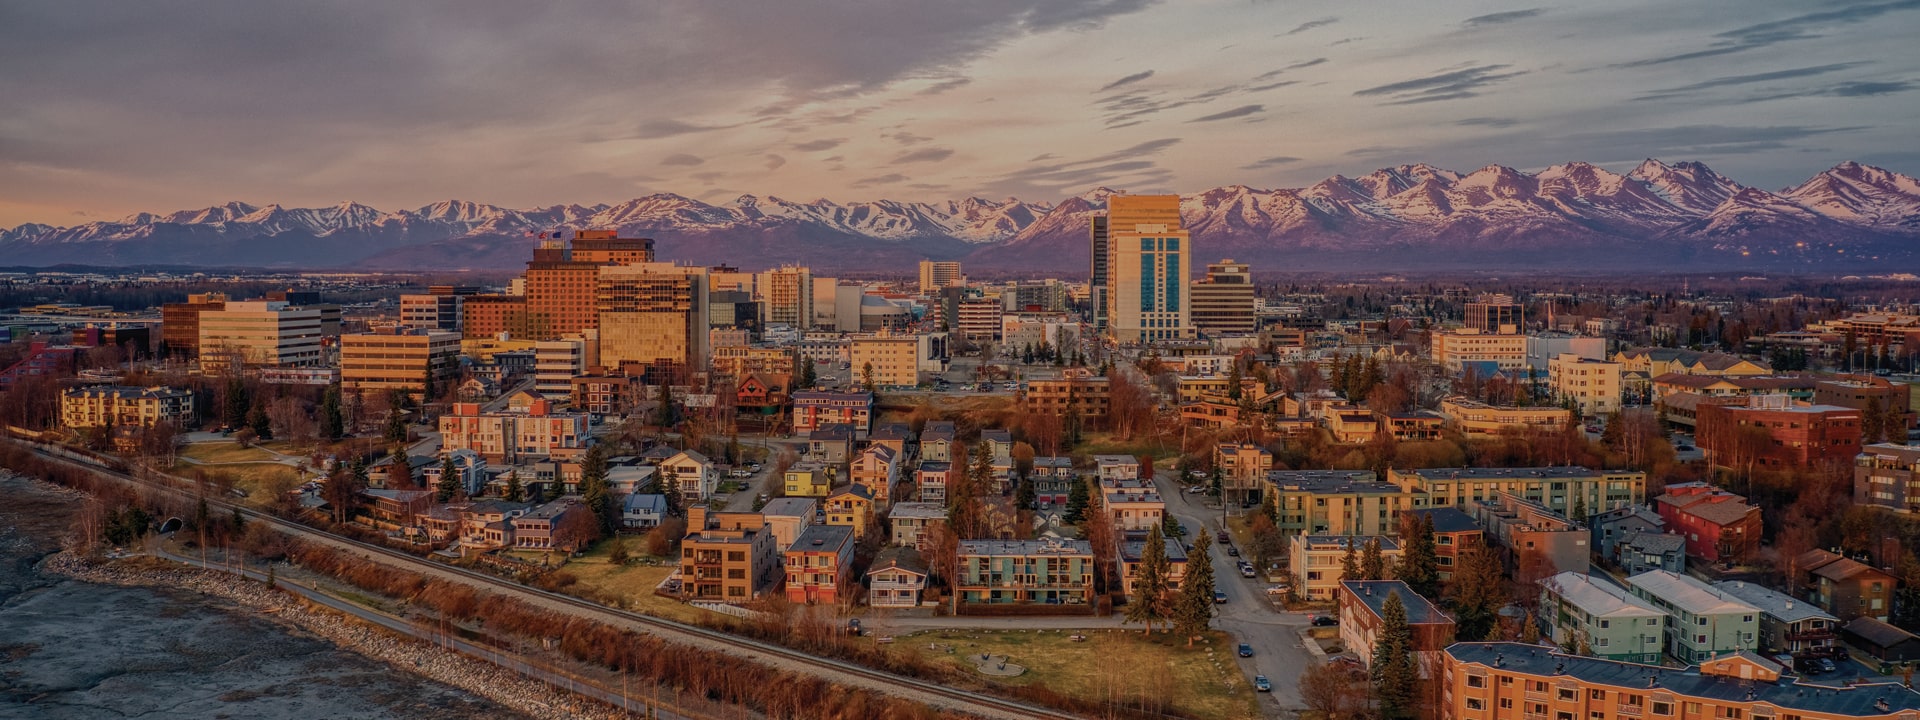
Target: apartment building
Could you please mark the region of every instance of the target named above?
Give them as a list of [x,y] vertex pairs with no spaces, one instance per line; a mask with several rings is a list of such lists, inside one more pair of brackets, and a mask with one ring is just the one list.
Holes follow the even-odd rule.
[[815,309],[814,279],[810,268],[795,266],[786,266],[756,274],[755,300],[759,301],[766,316],[762,319],[766,325],[784,325],[804,332],[814,327]]
[[570,396],[574,378],[584,374],[589,366],[597,363],[591,362],[591,341],[585,337],[576,337],[541,341],[534,345],[534,369],[535,391],[548,398],[564,398]]
[[1470,366],[1483,376],[1492,374],[1481,370],[1513,371],[1524,370],[1526,362],[1526,336],[1517,334],[1492,334],[1473,327],[1434,332],[1431,337],[1431,358],[1450,374],[1463,374]]
[[1082,377],[1029,380],[1022,396],[1023,407],[1028,412],[1050,414],[1066,417],[1077,415],[1085,421],[1091,421],[1106,416],[1109,407],[1110,391],[1107,377]]
[[1646,473],[1637,471],[1593,470],[1578,465],[1528,468],[1440,468],[1405,470],[1390,469],[1388,480],[1425,500],[1415,506],[1465,505],[1472,500],[1491,499],[1495,493],[1505,492],[1542,505],[1560,514],[1591,514],[1642,503],[1646,496]]
[[849,465],[850,480],[857,485],[867,488],[878,508],[887,508],[894,501],[894,488],[900,482],[901,464],[898,453],[887,445],[873,444],[865,448],[852,459]]
[[1850,558],[1845,558],[1824,550],[1815,549],[1803,553],[1795,559],[1794,566],[1799,576],[1791,580],[1806,598],[1842,620],[1850,621],[1862,617],[1868,617],[1881,622],[1889,621],[1894,600],[1893,594],[1897,587],[1897,578],[1886,572]]
[[856,540],[863,537],[872,525],[876,510],[876,505],[870,490],[860,485],[849,485],[830,493],[825,500],[825,524],[843,526],[851,528]]
[[758,512],[775,537],[777,547],[791,547],[806,527],[816,524],[819,511],[819,502],[811,498],[771,498]]
[[856,439],[863,438],[871,431],[874,399],[872,392],[834,392],[802,391],[793,393],[793,430],[795,434],[807,433],[825,425],[849,425],[854,431]]
[[1691,577],[1660,570],[1654,570],[1629,577],[1626,582],[1634,595],[1650,603],[1670,616],[1663,647],[1669,656],[1684,663],[1700,663],[1726,653],[1758,650],[1758,608],[1731,596],[1717,592],[1704,583]]
[[61,427],[82,430],[94,428],[152,427],[162,422],[183,429],[195,415],[194,395],[191,391],[164,387],[88,386],[65,390],[61,403]]
[[912,388],[919,384],[919,361],[920,339],[913,335],[887,335],[851,338],[849,346],[852,381],[864,385],[870,383],[876,389]]
[[722,513],[711,516],[704,505],[688,508],[688,534],[682,541],[681,557],[682,597],[688,600],[703,600],[739,604],[750,602],[779,586],[784,577],[782,570],[783,552],[776,546],[773,532],[753,513]]
[[967,283],[962,270],[961,262],[956,261],[942,261],[924,260],[919,263],[919,291],[923,294],[935,294],[940,288],[963,286]]
[[1550,432],[1562,429],[1571,419],[1571,411],[1558,407],[1531,407],[1497,406],[1458,397],[1441,400],[1439,412],[1447,418],[1447,424],[1472,439],[1490,437],[1515,432],[1533,430]]
[[1519,643],[1460,643],[1445,649],[1440,715],[1443,720],[1742,720],[1909,720],[1920,715],[1920,692],[1891,683],[1847,687],[1811,686],[1789,681],[1782,666],[1751,653],[1734,653],[1683,670],[1567,654],[1551,648]]
[[379,393],[404,392],[417,399],[427,400],[444,395],[452,382],[460,375],[460,337],[457,333],[442,331],[421,331],[409,334],[349,334],[340,337],[340,370],[342,391],[359,393]]
[[1510,569],[1519,579],[1540,578],[1567,571],[1583,572],[1588,569],[1591,555],[1591,534],[1587,528],[1540,504],[1500,491],[1491,498],[1474,501],[1469,507],[1476,521],[1483,527],[1490,542],[1503,548]]
[[1403,552],[1396,538],[1388,536],[1332,535],[1297,535],[1292,538],[1289,550],[1289,567],[1293,575],[1293,588],[1301,598],[1311,601],[1334,601],[1344,580],[1343,563],[1349,547],[1358,555],[1369,541],[1376,540],[1380,543],[1382,557],[1391,565],[1403,558]]
[[[1748,398],[1744,406],[1701,403],[1697,409],[1697,444],[1710,462],[1723,467],[1753,466],[1787,469],[1851,463],[1861,450],[1862,430],[1862,411],[1836,406],[1798,403],[1783,395],[1757,395]],[[1757,434],[1765,435],[1765,442],[1756,444],[1751,437]]]
[[825,463],[810,461],[801,461],[788,468],[784,474],[783,480],[785,496],[794,497],[810,497],[825,498],[831,491],[834,478]]
[[1710,562],[1739,562],[1753,557],[1759,547],[1762,528],[1761,512],[1758,507],[1748,504],[1743,496],[1723,491],[1704,482],[1669,484],[1664,494],[1656,498],[1654,506],[1669,530],[1685,537],[1687,554]]
[[1547,626],[1546,636],[1560,647],[1581,648],[1582,654],[1616,661],[1660,664],[1666,637],[1667,613],[1608,580],[1596,580],[1585,572],[1567,571],[1554,575],[1541,583],[1540,618]]
[[921,460],[946,463],[952,461],[952,450],[956,437],[956,429],[954,423],[949,421],[929,421],[922,428],[919,439],[919,455]]
[[1620,410],[1622,399],[1622,383],[1621,364],[1614,362],[1594,359],[1571,353],[1563,353],[1550,359],[1548,365],[1548,383],[1555,397],[1577,409],[1581,415],[1590,417],[1615,413]]
[[1379,633],[1384,625],[1384,606],[1388,598],[1398,596],[1404,608],[1405,618],[1412,642],[1410,649],[1421,662],[1434,657],[1455,640],[1455,622],[1430,600],[1420,595],[1404,582],[1397,580],[1364,581],[1348,580],[1340,582],[1337,594],[1337,611],[1340,621],[1339,632],[1343,644],[1358,656],[1363,667],[1371,668]]
[[1408,510],[1403,512],[1425,517],[1433,531],[1437,571],[1440,581],[1451,581],[1453,574],[1463,562],[1466,554],[1477,548],[1486,547],[1485,530],[1466,512],[1454,507],[1440,507]]
[[595,297],[599,346],[598,365],[622,370],[630,365],[708,368],[709,358],[708,276],[706,268],[668,263],[647,262],[599,268]]
[[[1118,544],[1122,592],[1129,602],[1138,600],[1135,591],[1139,570],[1144,561],[1147,543],[1143,540],[1125,540]],[[1165,538],[1163,548],[1167,564],[1167,589],[1176,591],[1185,578],[1188,562],[1188,549],[1176,538]]]
[[494,464],[511,465],[527,459],[569,459],[584,454],[591,442],[589,417],[583,413],[555,412],[548,401],[536,400],[523,412],[484,412],[478,403],[456,403],[439,420],[443,451],[469,449]]
[[852,528],[833,525],[808,525],[784,552],[784,563],[786,575],[785,589],[789,602],[809,604],[830,604],[849,599],[852,586],[856,579],[852,575],[855,543]]
[[1260,499],[1265,485],[1265,480],[1273,469],[1274,459],[1272,453],[1261,446],[1250,443],[1225,443],[1215,446],[1214,463],[1221,473],[1223,496],[1231,500],[1241,502]]
[[943,525],[947,519],[947,512],[943,503],[922,501],[896,503],[890,511],[888,516],[891,527],[891,544],[910,547],[922,547],[930,528],[935,525]]
[[450,292],[445,293],[403,294],[399,297],[401,327],[417,330],[442,331],[460,334],[462,326],[461,320],[464,297]]
[[1901,444],[1882,443],[1865,446],[1854,461],[1854,504],[1878,507],[1901,514],[1920,514],[1920,446]]
[[1841,621],[1816,606],[1766,587],[1746,581],[1718,581],[1711,585],[1714,591],[1760,608],[1760,650],[1769,654],[1791,653],[1795,654],[1806,653],[1824,654],[1843,650],[1836,645]]
[[1256,330],[1255,295],[1249,265],[1228,259],[1207,265],[1205,278],[1191,283],[1190,289],[1191,307],[1191,321],[1195,328],[1210,335],[1220,333],[1252,333]]
[[964,614],[968,605],[1002,605],[1009,604],[1058,606],[1063,610],[1091,611],[1094,558],[1091,544],[1085,540],[1049,539],[1035,540],[961,540],[958,547],[958,576],[954,582],[959,612]]
[[322,310],[297,308],[284,302],[266,301],[226,302],[220,310],[204,310],[199,313],[198,349],[202,368],[212,372],[224,372],[237,366],[304,367],[320,365],[323,360]]

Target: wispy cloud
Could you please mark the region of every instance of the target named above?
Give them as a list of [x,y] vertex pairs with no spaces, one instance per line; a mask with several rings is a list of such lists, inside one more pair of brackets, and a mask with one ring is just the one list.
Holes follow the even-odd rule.
[[1803,14],[1781,19],[1753,24],[1716,34],[1713,43],[1704,49],[1617,64],[1616,67],[1643,67],[1738,53],[1792,41],[1823,37],[1818,31],[1826,28],[1863,22],[1894,12],[1920,9],[1920,0],[1897,0],[1893,2],[1852,5],[1837,9]]
[[776,170],[785,165],[787,161],[783,156],[776,154],[768,154],[764,166],[769,171]]
[[1258,104],[1251,104],[1212,114],[1192,119],[1187,122],[1209,122],[1244,117],[1264,112],[1264,105]]
[[681,135],[728,129],[736,126],[728,125],[700,125],[672,119],[644,120],[633,137],[640,139],[656,139]]
[[688,167],[702,165],[706,160],[697,156],[685,153],[677,153],[665,157],[661,161],[661,165]]
[[892,173],[883,175],[859,179],[851,183],[851,187],[864,188],[885,185],[899,184],[911,179],[909,176],[897,173]]
[[1635,98],[1637,100],[1654,100],[1678,97],[1691,97],[1703,91],[1725,87],[1769,82],[1822,75],[1849,69],[1866,64],[1865,62],[1847,62],[1780,70],[1758,73],[1719,77],[1682,86],[1658,90]]
[[1300,162],[1301,158],[1290,156],[1274,156],[1259,160],[1241,167],[1241,169],[1248,170],[1257,170]]
[[794,144],[792,149],[803,152],[812,152],[828,150],[837,147],[846,142],[847,138],[823,138]]
[[1388,105],[1404,105],[1475,97],[1484,89],[1509,79],[1523,75],[1526,71],[1500,72],[1511,66],[1504,64],[1494,64],[1469,67],[1405,81],[1397,82],[1356,91],[1353,95],[1364,97],[1387,96],[1394,99]]
[[904,153],[894,158],[890,163],[896,165],[901,164],[942,161],[954,154],[954,150],[947,148],[924,148]]
[[1339,22],[1340,18],[1333,16],[1328,16],[1301,23],[1292,29],[1276,37],[1292,36],[1318,28],[1328,26]]
[[1154,70],[1147,70],[1137,73],[1131,74],[1111,82],[1098,89],[1095,93],[1104,93],[1118,88],[1145,80],[1153,76],[1155,72]]
[[931,86],[917,93],[922,96],[933,96],[966,86],[972,82],[971,78],[961,77],[941,82]]
[[1506,128],[1519,124],[1518,120],[1510,118],[1480,117],[1472,117],[1458,120],[1453,123],[1458,126],[1502,128]]
[[1281,75],[1289,71],[1316,66],[1328,62],[1328,58],[1320,57],[1291,64],[1276,70],[1269,71],[1254,77],[1253,82],[1261,82]]
[[1547,11],[1543,8],[1531,8],[1521,10],[1498,12],[1468,18],[1460,23],[1462,27],[1468,29],[1476,29],[1489,26],[1509,23],[1527,19],[1538,16]]

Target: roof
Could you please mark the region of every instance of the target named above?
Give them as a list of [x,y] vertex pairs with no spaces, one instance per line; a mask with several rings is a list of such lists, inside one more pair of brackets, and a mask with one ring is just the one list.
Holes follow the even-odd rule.
[[864,485],[854,484],[842,488],[831,493],[829,498],[837,498],[848,495],[853,495],[869,501],[873,499],[872,491]]
[[1847,558],[1842,558],[1813,569],[1813,573],[1827,579],[1839,581],[1864,573],[1875,573],[1884,575],[1885,573],[1863,563]]
[[665,497],[659,494],[636,494],[627,495],[623,503],[623,511],[628,512],[643,512],[664,513],[667,508]]
[[984,441],[1000,443],[1012,443],[1012,438],[1011,433],[1007,430],[1003,429],[982,429],[980,438]]
[[[1143,558],[1147,546],[1145,540],[1133,540],[1123,542],[1120,549],[1122,560],[1128,562],[1136,562]],[[1166,555],[1169,561],[1183,563],[1188,559],[1187,551],[1176,538],[1164,538],[1164,544]]]
[[1513,468],[1438,468],[1409,470],[1405,472],[1429,481],[1444,481],[1462,479],[1507,479],[1532,477],[1537,478],[1580,478],[1591,477],[1607,473],[1589,469],[1582,466],[1551,466],[1547,467]]
[[1074,555],[1092,555],[1092,547],[1089,541],[1068,539],[1045,539],[1039,540],[960,540],[958,551],[960,555],[993,556]]
[[1806,620],[1823,619],[1837,624],[1838,619],[1817,607],[1760,585],[1742,581],[1720,581],[1711,585],[1716,591],[1729,595],[1759,608],[1762,612],[1783,622],[1791,623]]
[[792,397],[796,403],[809,402],[862,402],[871,404],[873,400],[872,393],[863,392],[850,392],[844,393],[820,391],[802,391],[793,393]]
[[918,472],[936,473],[951,471],[952,463],[946,462],[924,461],[919,464],[918,468]]
[[1638,520],[1654,527],[1665,527],[1665,519],[1660,517],[1657,512],[1646,506],[1635,505],[1602,512],[1589,517],[1588,522],[1591,526],[1598,527],[1620,523],[1630,520]]
[[1920,637],[1887,623],[1870,617],[1862,616],[1851,621],[1844,626],[1844,630],[1876,646],[1884,648],[1920,639]]
[[889,423],[879,427],[869,434],[869,440],[891,440],[906,441],[912,437],[910,426],[902,423]]
[[1663,617],[1667,614],[1644,600],[1629,594],[1625,589],[1607,581],[1596,581],[1589,575],[1567,570],[1543,581],[1543,586],[1560,597],[1566,602],[1596,617]]
[[800,517],[810,518],[815,514],[817,502],[809,498],[782,497],[769,500],[761,509],[761,514],[765,516]]
[[1397,580],[1379,580],[1375,581],[1342,581],[1341,585],[1345,593],[1355,598],[1376,617],[1381,617],[1386,599],[1397,594],[1405,607],[1407,623],[1412,624],[1452,624],[1453,620],[1425,597],[1420,595],[1404,582]]
[[929,574],[927,563],[918,551],[911,547],[893,546],[881,550],[876,556],[867,572],[869,576],[883,571],[897,569],[925,576]]
[[1343,549],[1347,547],[1350,542],[1356,550],[1363,549],[1366,540],[1379,539],[1383,551],[1398,551],[1400,547],[1396,538],[1389,536],[1314,535],[1300,535],[1294,537],[1310,545],[1331,545]]
[[1418,516],[1425,516],[1431,520],[1434,533],[1449,533],[1478,531],[1482,529],[1471,516],[1455,507],[1446,506],[1444,507],[1415,509],[1403,512]]
[[956,436],[956,428],[954,423],[949,421],[928,421],[923,427],[921,434],[922,442],[934,440],[945,440],[950,441]]
[[903,502],[894,504],[889,516],[892,520],[907,519],[945,519],[947,515],[943,504],[935,502]]
[[1618,544],[1646,553],[1684,553],[1685,537],[1675,533],[1632,531],[1622,535]]
[[1372,471],[1336,471],[1322,470],[1300,471],[1268,471],[1267,481],[1280,489],[1305,491],[1318,494],[1357,493],[1376,493],[1397,494],[1401,491],[1398,486],[1377,480],[1377,476]]
[[[1889,683],[1846,688],[1816,687],[1787,682],[1771,683],[1700,674],[1697,669],[1674,670],[1656,666],[1568,655],[1546,647],[1517,643],[1460,643],[1449,646],[1444,652],[1461,663],[1474,664],[1540,676],[1565,675],[1585,682],[1624,688],[1646,688],[1650,684],[1676,695],[1722,701],[1764,703],[1789,711],[1816,712],[1844,716],[1877,717],[1920,708],[1920,693]],[[1890,711],[1876,709],[1876,700],[1886,700]]]
[[788,549],[791,552],[822,552],[850,547],[853,536],[853,527],[844,525],[807,525]]
[[1839,559],[1840,555],[1821,549],[1813,549],[1801,553],[1796,559],[1795,566],[1801,568],[1801,572],[1811,572],[1816,569]]
[[1695,615],[1720,615],[1740,613],[1759,613],[1759,608],[1740,600],[1713,591],[1711,587],[1693,578],[1663,570],[1651,570],[1628,578],[1626,582],[1647,594],[1664,600],[1685,611]]
[[1068,468],[1072,468],[1072,458],[1063,456],[1045,456],[1034,458],[1033,463],[1035,467],[1047,467]]
[[854,434],[854,430],[852,426],[844,424],[826,424],[817,427],[810,431],[809,440],[841,440],[852,441]]
[[1680,508],[1681,512],[1696,516],[1719,525],[1726,525],[1741,521],[1751,516],[1758,516],[1759,509],[1740,500],[1720,501],[1722,502],[1697,503]]

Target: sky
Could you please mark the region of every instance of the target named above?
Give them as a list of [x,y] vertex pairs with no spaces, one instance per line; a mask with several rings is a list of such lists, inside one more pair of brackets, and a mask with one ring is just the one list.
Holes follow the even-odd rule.
[[1136,191],[1194,192],[1225,184],[1299,188],[1329,176],[1421,161],[1465,172],[1494,163],[1528,170],[1577,159],[1624,171],[1645,158],[1703,161],[1739,181],[1777,190],[1847,159],[1919,175],[1920,0],[1610,0],[1604,3],[1249,0],[646,0],[423,0],[363,2],[28,0],[0,5],[0,228],[26,222],[66,225],[238,201],[308,207],[352,200],[390,211],[454,198],[513,207],[606,203],[667,191],[721,204],[745,193],[799,200],[940,200],[975,196],[1052,202],[1100,186]]

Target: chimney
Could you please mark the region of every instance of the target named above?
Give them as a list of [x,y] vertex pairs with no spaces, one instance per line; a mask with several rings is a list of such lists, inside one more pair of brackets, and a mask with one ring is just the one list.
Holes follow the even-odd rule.
[[1493,666],[1497,668],[1503,666],[1504,654],[1497,654],[1493,662]]

